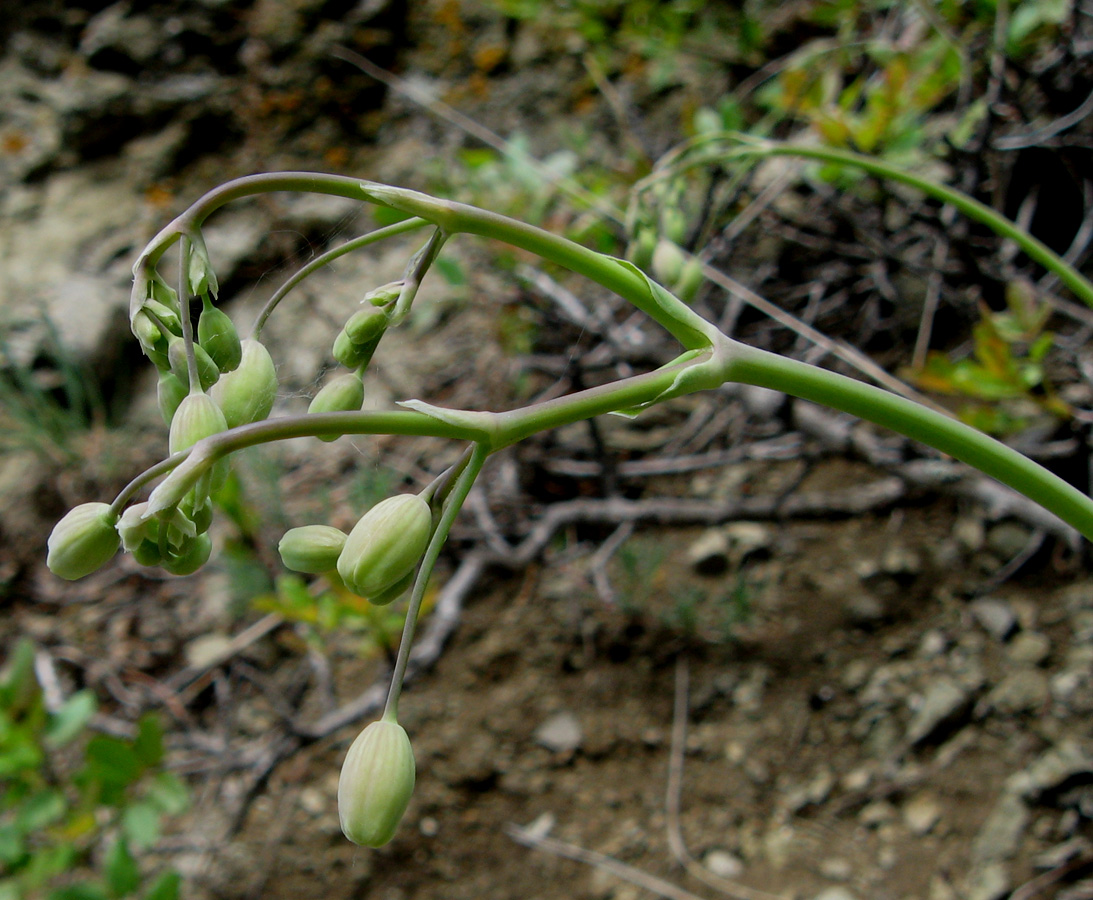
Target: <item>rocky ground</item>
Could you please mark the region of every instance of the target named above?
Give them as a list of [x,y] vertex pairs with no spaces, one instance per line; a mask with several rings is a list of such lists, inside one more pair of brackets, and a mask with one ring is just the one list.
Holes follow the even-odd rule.
[[[220,180],[259,169],[320,168],[422,187],[465,136],[334,55],[347,45],[504,133],[515,123],[547,154],[579,115],[610,144],[619,129],[562,37],[504,20],[483,4],[204,2],[28,5],[9,24],[0,72],[0,306],[7,359],[34,369],[44,397],[64,383],[65,358],[99,371],[104,402],[92,429],[0,442],[0,610],[4,635],[28,634],[48,653],[65,688],[94,687],[114,728],[156,708],[171,722],[171,765],[190,780],[195,800],[150,863],[169,862],[186,874],[185,897],[557,898],[705,897],[923,900],[1093,897],[1093,581],[1073,535],[1004,492],[896,438],[769,392],[728,388],[640,416],[569,429],[496,458],[453,538],[423,639],[435,659],[409,686],[402,709],[419,764],[416,796],[396,840],[380,851],[360,850],[340,837],[334,800],[341,755],[377,703],[387,662],[368,632],[322,632],[253,602],[279,568],[272,550],[283,528],[318,516],[349,526],[365,497],[429,480],[456,452],[427,440],[300,442],[240,461],[249,518],[218,525],[219,562],[193,578],[174,579],[122,560],[75,586],[56,581],[42,566],[47,529],[69,505],[110,495],[164,452],[150,369],[123,334],[131,259],[168,218]],[[410,326],[386,339],[368,390],[371,405],[414,396],[452,405],[499,407],[540,391],[671,357],[651,333],[605,362],[594,338],[623,339],[566,315],[555,287],[512,278],[483,247],[452,249],[470,283],[427,285]],[[230,312],[247,323],[290,266],[367,223],[350,204],[279,196],[222,213],[206,232]],[[300,292],[298,316],[275,321],[267,335],[282,378],[277,411],[302,411],[325,363],[328,340],[362,289],[397,276],[409,244],[321,273]],[[877,257],[831,265],[822,232],[793,257],[772,224],[732,271],[776,292],[793,273],[848,285],[816,318],[878,348],[895,333],[850,310]],[[648,113],[640,135],[654,157],[672,145],[667,114],[702,93],[686,83],[661,103],[621,78],[622,102]],[[1079,430],[1046,441],[1064,464],[1084,465],[1086,440]],[[610,299],[582,293],[580,303],[622,322]],[[739,322],[755,340],[784,341],[746,315]],[[1088,378],[1073,377],[1069,397],[1088,407]],[[865,213],[836,203],[839,227]],[[807,205],[798,199],[780,211],[789,220]]]

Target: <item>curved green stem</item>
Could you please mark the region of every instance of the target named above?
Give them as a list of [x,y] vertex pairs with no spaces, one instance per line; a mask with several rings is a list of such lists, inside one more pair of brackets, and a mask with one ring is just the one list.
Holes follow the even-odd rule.
[[476,444],[468,462],[456,479],[450,493],[445,500],[440,519],[421,562],[407,609],[402,638],[400,642],[383,716],[384,720],[397,721],[398,705],[420,609],[427,585],[436,561],[457,516],[490,452],[483,444]]
[[344,255],[382,240],[418,229],[429,224],[426,220],[414,216],[403,221],[381,228],[358,237],[323,253],[298,270],[269,298],[255,322],[250,335],[251,339],[258,340],[268,318],[288,293],[307,277]]
[[1015,450],[965,424],[871,385],[765,351],[741,345],[728,366],[726,375],[731,380],[777,390],[849,413],[920,441],[970,465],[1027,496],[1076,529],[1089,540],[1093,541],[1093,501],[1080,491]]

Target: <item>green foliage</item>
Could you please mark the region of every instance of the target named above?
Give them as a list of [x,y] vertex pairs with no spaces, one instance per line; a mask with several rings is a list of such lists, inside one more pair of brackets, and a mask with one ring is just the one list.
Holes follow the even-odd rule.
[[57,711],[48,711],[34,671],[34,647],[28,639],[17,642],[0,679],[0,899],[11,900],[45,896],[52,900],[89,898],[167,900],[177,897],[180,880],[176,872],[164,871],[153,876],[134,853],[149,850],[158,840],[163,819],[186,810],[189,794],[180,780],[164,769],[163,733],[156,715],[142,716],[132,740],[97,734],[84,739],[97,705],[91,691],[76,691]]
[[1012,434],[1028,426],[1035,415],[1069,418],[1073,411],[1057,395],[1045,377],[1044,359],[1055,343],[1053,334],[1045,328],[1052,309],[1045,303],[1039,302],[1027,286],[1012,282],[1007,289],[1007,312],[993,312],[982,305],[980,320],[973,329],[973,345],[971,355],[954,361],[945,354],[935,351],[929,353],[921,369],[908,374],[921,389],[965,400],[959,410],[961,419],[987,433]]

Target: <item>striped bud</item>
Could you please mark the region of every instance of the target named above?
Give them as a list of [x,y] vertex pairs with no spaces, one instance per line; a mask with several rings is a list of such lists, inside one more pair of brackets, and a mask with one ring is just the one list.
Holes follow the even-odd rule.
[[211,397],[203,393],[195,393],[187,396],[180,403],[171,422],[169,437],[169,452],[173,454],[189,448],[202,439],[226,430],[228,426],[224,414]]
[[355,370],[369,363],[376,349],[377,341],[362,345],[354,343],[344,329],[337,336],[332,348],[332,356],[340,364],[348,369]]
[[54,574],[67,580],[75,580],[93,572],[105,565],[118,550],[120,539],[115,527],[117,517],[107,503],[92,502],[80,505],[69,511],[54,527],[48,539],[47,565]]
[[306,574],[322,574],[336,568],[338,559],[347,539],[345,533],[331,526],[319,525],[309,525],[293,528],[286,532],[279,543],[278,548],[282,561],[287,568],[293,571]]
[[409,804],[415,784],[415,763],[412,748],[406,731],[396,721],[384,719],[370,724],[358,736],[350,747],[340,774],[338,790],[338,806],[341,828],[346,837],[356,844],[376,848],[390,841]]
[[[194,356],[199,380],[202,390],[208,390],[220,377],[220,371],[215,363],[206,351],[200,344],[194,344]],[[176,337],[172,337],[169,344],[168,357],[171,373],[185,385],[189,384],[189,372],[184,339]]]
[[203,308],[199,318],[197,331],[200,346],[206,351],[221,373],[232,371],[240,364],[242,352],[241,343],[236,328],[227,314],[213,305],[209,296],[205,295],[203,299]]
[[355,313],[346,323],[344,330],[350,340],[357,345],[365,345],[381,337],[387,326],[387,316],[382,310],[372,307],[366,307]]
[[[346,373],[332,379],[318,392],[309,405],[308,413],[322,413],[361,410],[364,398],[364,388],[361,378],[355,373]],[[319,435],[320,439],[329,442],[337,439],[338,435]]]
[[192,574],[202,567],[208,560],[211,554],[211,540],[207,534],[199,534],[195,536],[186,538],[181,541],[178,549],[169,551],[160,564],[170,573],[179,576]]
[[378,595],[392,587],[414,570],[425,551],[432,532],[432,518],[429,504],[416,494],[403,494],[383,500],[366,513],[351,530],[337,562],[338,572],[349,589],[363,597]]
[[662,239],[657,242],[651,263],[653,275],[662,285],[670,286],[676,283],[680,277],[685,260],[682,250],[674,243],[668,240]]
[[261,342],[253,339],[246,339],[241,342],[241,361],[234,370],[222,376],[209,393],[223,411],[228,427],[232,428],[266,419],[272,409],[278,387],[276,369],[267,349]]
[[170,425],[179,406],[188,394],[188,388],[186,384],[170,372],[160,372],[157,388],[157,397],[159,408],[165,424]]

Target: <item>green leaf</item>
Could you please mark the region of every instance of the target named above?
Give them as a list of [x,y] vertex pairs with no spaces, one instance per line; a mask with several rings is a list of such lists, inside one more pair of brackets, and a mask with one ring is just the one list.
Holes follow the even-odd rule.
[[123,811],[121,819],[122,830],[126,840],[139,850],[146,850],[155,845],[159,838],[161,813],[153,803],[148,801],[140,801],[129,806]]
[[138,732],[133,747],[137,759],[146,767],[156,766],[162,761],[164,753],[163,738],[163,731],[158,717],[153,713],[147,713],[141,717],[138,723]]
[[77,737],[82,731],[96,711],[97,701],[92,691],[86,689],[73,694],[50,719],[45,736],[46,743],[52,747],[62,746]]
[[189,792],[184,782],[172,773],[168,772],[162,772],[157,774],[148,787],[146,795],[147,800],[163,813],[169,815],[176,815],[186,810],[189,806]]
[[54,890],[49,895],[49,900],[107,900],[108,896],[105,890],[95,882],[82,882]]
[[9,710],[16,713],[24,709],[30,702],[39,688],[34,671],[34,658],[35,650],[33,642],[28,638],[21,638],[12,651],[7,664],[0,678],[0,709]]
[[163,873],[157,878],[152,887],[144,896],[144,900],[178,900],[181,878],[178,872],[172,870]]
[[104,863],[104,873],[110,893],[117,898],[123,897],[136,889],[140,880],[140,873],[136,862],[130,853],[125,839],[121,838],[115,842],[107,853]]
[[22,900],[22,893],[15,879],[5,879],[0,882],[0,900]]
[[16,814],[14,826],[24,835],[40,830],[60,820],[65,814],[67,806],[64,796],[60,791],[52,790],[43,790],[34,794],[22,803]]
[[119,805],[123,799],[125,789],[140,777],[142,766],[132,746],[126,742],[109,736],[95,736],[88,743],[86,750],[86,764],[79,777],[85,787],[97,791],[98,799],[108,805]]
[[[0,827],[0,863],[12,869],[18,861],[23,858],[26,853],[22,834],[20,830],[10,825]],[[0,891],[0,900],[2,900],[2,891]]]

